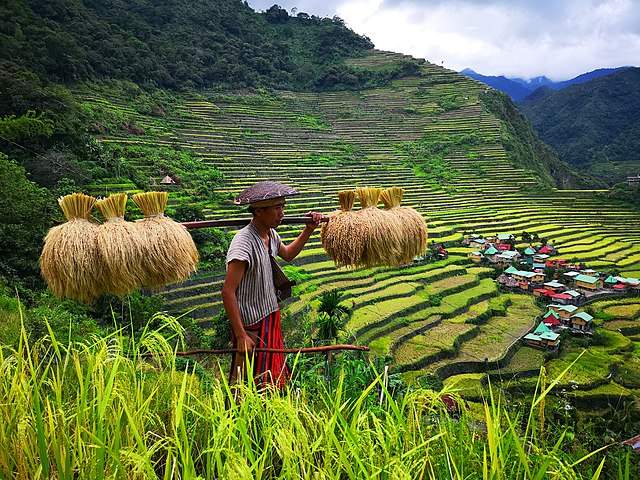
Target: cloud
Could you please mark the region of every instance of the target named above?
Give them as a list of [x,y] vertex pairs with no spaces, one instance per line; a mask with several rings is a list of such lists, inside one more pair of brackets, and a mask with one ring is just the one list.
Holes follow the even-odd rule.
[[[640,56],[640,2],[629,0],[342,0],[286,0],[278,3],[285,8],[297,7],[298,11],[327,16],[339,15],[357,32],[369,36],[378,48],[410,54],[456,70],[470,67],[483,74],[528,77],[546,75],[555,80],[562,80],[597,68],[635,64]],[[268,8],[273,2],[254,0],[249,3],[258,9]]]

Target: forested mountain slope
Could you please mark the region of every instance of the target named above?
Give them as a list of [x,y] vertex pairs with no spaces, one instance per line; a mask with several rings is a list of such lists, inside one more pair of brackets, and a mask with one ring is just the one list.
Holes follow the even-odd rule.
[[284,9],[274,6],[262,14],[254,12],[246,3],[239,0],[210,0],[199,2],[176,0],[161,2],[148,2],[141,0],[108,2],[89,0],[78,2],[55,0],[45,2],[13,0],[0,5],[0,60],[5,68],[20,68],[32,71],[44,79],[66,83],[90,79],[127,79],[141,84],[177,89],[221,85],[235,88],[260,85],[281,88],[328,88],[340,85],[361,86],[374,78],[360,76],[361,72],[345,69],[340,60],[357,55],[373,46],[368,38],[355,34],[338,18],[321,18],[303,13],[291,18]]
[[572,165],[597,175],[611,184],[623,180],[625,176],[640,173],[640,68],[630,68],[619,72],[578,85],[571,86],[563,90],[539,92],[522,103],[520,107],[529,119],[542,139],[555,148],[561,159]]

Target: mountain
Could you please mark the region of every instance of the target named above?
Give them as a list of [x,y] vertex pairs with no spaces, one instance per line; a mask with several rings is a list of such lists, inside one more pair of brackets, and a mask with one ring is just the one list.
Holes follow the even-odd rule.
[[527,116],[542,139],[555,148],[561,159],[574,166],[587,171],[611,183],[619,182],[628,175],[640,173],[640,68],[625,68],[609,75],[603,76],[556,91],[547,88],[538,90],[520,105],[521,109]]
[[521,100],[528,96],[533,91],[522,83],[525,81],[518,81],[501,76],[485,76],[468,68],[461,71],[460,73],[468,77],[479,81],[507,94],[516,102]]
[[15,0],[0,4],[0,62],[0,70],[19,67],[30,71],[47,80],[66,83],[109,78],[125,79],[139,83],[175,89],[226,85],[233,88],[264,85],[283,88],[304,88],[332,86],[336,83],[358,83],[358,72],[341,68],[341,59],[360,55],[373,46],[370,40],[353,32],[338,18],[322,18],[301,13],[294,17],[276,5],[261,13],[256,13],[246,3],[235,0],[208,0],[196,2],[185,0],[171,0],[159,2],[113,0],[108,2],[96,0],[73,1],[53,0],[40,4],[26,0]]
[[[233,111],[252,111],[259,105],[266,105],[263,116],[286,112],[279,122],[293,132],[303,129],[320,132],[321,148],[299,140],[300,153],[289,152],[302,163],[314,161],[334,163],[345,158],[359,160],[347,133],[349,129],[362,129],[362,143],[390,128],[394,137],[383,145],[375,143],[365,153],[375,159],[372,171],[380,167],[401,148],[403,175],[422,175],[439,188],[454,192],[458,187],[443,184],[454,177],[453,160],[461,160],[460,171],[481,175],[494,168],[510,170],[505,189],[585,186],[585,179],[573,172],[539,138],[509,98],[457,73],[405,55],[371,50],[371,41],[350,31],[339,18],[327,19],[300,13],[293,17],[277,6],[259,14],[238,0],[170,0],[161,3],[142,0],[83,1],[51,0],[42,5],[26,0],[0,4],[0,154],[6,178],[16,176],[16,164],[25,171],[20,174],[54,197],[89,187],[100,196],[115,188],[149,190],[151,178],[172,174],[190,184],[182,196],[195,204],[205,198],[212,206],[215,172],[208,171],[209,160],[198,162],[170,149],[185,145],[188,152],[195,146],[176,141],[182,113],[193,120],[198,117],[198,106],[187,108],[191,101],[207,106],[211,91],[221,92],[211,104],[225,105],[225,95],[249,92],[227,107]],[[237,151],[260,162],[284,140],[280,136],[269,141],[269,129],[257,132],[250,123],[220,127],[233,143],[214,153],[219,159]],[[28,279],[31,286],[40,282],[35,255],[41,239],[34,239],[31,251],[13,244],[0,245],[0,258],[17,258],[0,263],[0,277]],[[298,108],[305,98],[326,99],[329,119],[331,108],[343,116],[330,122],[315,116],[313,105]],[[112,152],[98,140],[105,137],[128,139],[136,151]],[[373,92],[367,101],[357,101],[359,93],[385,87],[384,103],[372,108]],[[448,133],[422,139],[424,125],[451,123]],[[319,96],[329,90],[349,99],[350,108],[341,108],[343,100],[331,104],[331,95]],[[48,226],[52,222],[25,207],[23,218],[36,218]],[[403,82],[407,84],[396,100],[392,89]],[[305,92],[287,102],[287,94],[271,92]],[[120,104],[106,109],[112,98],[122,99]],[[0,197],[13,208],[14,198]],[[3,242],[11,242],[11,235],[2,235]],[[470,191],[467,181],[458,189]],[[354,178],[354,186],[368,177]],[[247,144],[257,134],[257,144]],[[6,224],[20,224],[18,217]],[[521,176],[523,182],[510,184]]]
[[509,95],[515,102],[520,102],[540,88],[548,88],[554,90],[560,90],[574,84],[584,83],[594,79],[614,73],[631,67],[625,66],[614,68],[604,68],[585,73],[568,80],[556,82],[545,76],[540,76],[529,79],[515,78],[509,78],[502,76],[487,76],[480,74],[469,68],[462,70],[460,73],[484,83]]

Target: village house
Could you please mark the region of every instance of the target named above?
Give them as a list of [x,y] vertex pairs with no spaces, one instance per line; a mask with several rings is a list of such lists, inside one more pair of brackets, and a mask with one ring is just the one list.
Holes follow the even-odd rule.
[[[538,285],[544,282],[544,274],[537,272],[533,272],[517,270],[510,274],[515,280],[519,282],[520,288],[524,290],[528,290],[531,285]],[[505,272],[507,273],[508,268]]]
[[484,255],[479,251],[473,251],[468,254],[468,257],[472,262],[477,263],[481,263],[484,258]]
[[535,269],[544,269],[546,265],[546,262],[550,255],[537,253],[533,256],[532,261],[534,270]]
[[540,247],[537,252],[538,254],[553,255],[557,253],[557,252],[553,245],[549,244],[547,244]]
[[551,268],[559,269],[562,268],[566,268],[567,264],[566,260],[561,258],[556,258],[558,259],[553,258],[555,259],[550,259],[545,262],[546,267]]
[[640,185],[640,175],[635,175],[637,176],[628,176],[627,179],[628,186],[632,187],[636,187]]
[[520,285],[518,281],[512,277],[503,273],[498,277],[496,281],[497,281],[499,285],[509,290],[513,290],[518,289]]
[[547,306],[549,310],[553,311],[558,314],[563,323],[569,323],[569,319],[579,308],[573,305],[551,304]]
[[577,277],[581,273],[577,271],[568,271],[570,272],[565,272],[563,275],[564,281],[570,284],[574,285],[575,283],[575,277]]
[[571,316],[569,320],[571,327],[576,330],[583,331],[591,331],[592,325],[593,317],[589,314],[585,312],[580,312]]
[[514,261],[520,257],[519,251],[512,250],[508,250],[500,253],[494,256],[494,262],[497,264],[506,265],[510,265]]
[[490,261],[495,263],[495,259],[494,256],[498,255],[500,252],[492,245],[489,246],[489,247],[485,249],[483,253],[485,257],[486,258]]
[[618,276],[614,278],[621,284],[625,286],[625,289],[640,289],[640,280],[636,278]]
[[580,300],[581,300],[584,295],[581,293],[575,290],[568,290],[562,293],[566,294],[564,295],[569,295],[572,299],[572,303],[576,303]]
[[526,335],[523,338],[524,343],[537,348],[544,348],[550,350],[558,350],[560,343],[560,335],[552,331],[543,321],[538,326],[533,332]]
[[560,316],[556,311],[550,309],[543,315],[542,320],[548,327],[552,328],[559,327],[562,323]]
[[614,288],[615,285],[619,283],[616,277],[609,275],[604,281],[604,286],[608,288]]
[[578,274],[580,275],[575,276],[575,285],[576,287],[594,291],[603,288],[603,281],[600,277],[595,277],[583,274]]
[[469,242],[469,247],[479,249],[484,249],[488,242],[485,239],[481,238],[471,238]]
[[176,185],[176,181],[171,177],[172,176],[166,175],[160,182],[161,185],[166,186],[171,186]]
[[552,280],[552,281],[544,283],[544,287],[558,293],[563,291],[566,290],[566,286],[562,283],[557,281],[558,280]]

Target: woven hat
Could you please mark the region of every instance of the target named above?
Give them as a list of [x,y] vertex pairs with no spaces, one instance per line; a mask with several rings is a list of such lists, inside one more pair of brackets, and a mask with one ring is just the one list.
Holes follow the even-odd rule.
[[261,181],[242,191],[234,201],[234,204],[239,205],[256,204],[254,203],[296,195],[300,192],[288,186],[272,181]]

